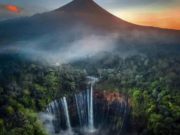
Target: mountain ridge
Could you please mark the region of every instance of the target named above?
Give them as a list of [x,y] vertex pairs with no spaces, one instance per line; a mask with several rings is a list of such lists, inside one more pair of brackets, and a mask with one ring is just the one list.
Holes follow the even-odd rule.
[[[142,26],[130,23],[123,20],[113,15],[101,7],[92,0],[75,0],[59,8],[49,12],[33,15],[35,16],[21,18],[0,22],[0,37],[1,35],[0,43],[6,45],[14,42],[25,41],[34,39],[38,39],[44,36],[53,35],[55,40],[60,38],[62,41],[67,40],[73,39],[75,35],[79,35],[80,38],[81,35],[96,34],[104,35],[105,34],[118,33],[122,40],[128,40],[127,37],[132,37],[137,39],[134,40],[140,40],[145,39],[157,41],[162,43],[169,38],[171,43],[175,44],[180,43],[179,38],[180,40],[180,30],[175,30],[163,29],[154,27],[146,26]],[[162,37],[159,36],[162,35]]]

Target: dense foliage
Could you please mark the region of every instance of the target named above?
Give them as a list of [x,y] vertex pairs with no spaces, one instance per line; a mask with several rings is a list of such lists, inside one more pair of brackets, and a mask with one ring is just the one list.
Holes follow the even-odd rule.
[[71,67],[67,65],[55,67],[46,66],[33,62],[27,62],[23,60],[19,59],[13,59],[13,57],[1,57],[0,74],[0,96],[1,94],[0,101],[0,135],[44,135],[46,134],[44,130],[41,125],[42,125],[38,119],[38,112],[43,111],[49,102],[50,102],[56,98],[60,97],[65,94],[71,94],[77,90],[85,89],[85,82],[86,72],[72,69]]
[[132,117],[133,115],[132,126],[133,130],[139,134],[160,135],[178,135],[180,132],[180,83],[180,58],[177,54],[176,56],[170,55],[159,55],[155,56],[147,55],[134,55],[123,58],[115,54],[111,54],[107,53],[100,59],[93,59],[91,62],[89,59],[88,63],[85,61],[80,61],[77,63],[73,63],[74,66],[81,68],[86,68],[89,74],[95,74],[101,78],[98,84],[97,89],[104,90],[112,90],[119,91],[129,96],[131,100],[132,110]]
[[121,57],[117,54],[105,53],[99,57],[97,56],[66,65],[56,66],[47,66],[47,65],[20,59],[16,57],[1,57],[0,72],[0,135],[45,135],[46,133],[42,128],[41,123],[38,119],[38,112],[42,111],[49,102],[64,95],[69,95],[79,90],[83,90],[86,88],[85,79],[86,75],[93,75],[98,76],[100,79],[95,89],[102,90],[107,90],[118,91],[127,95],[131,98],[132,114],[132,119],[131,123],[132,131],[142,135],[178,135],[180,132],[180,87],[180,57],[172,55],[155,56],[147,55],[132,55],[125,57]]

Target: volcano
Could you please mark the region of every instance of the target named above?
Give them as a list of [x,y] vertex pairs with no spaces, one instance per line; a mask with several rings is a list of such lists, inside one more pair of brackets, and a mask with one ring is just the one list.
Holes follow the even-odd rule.
[[62,43],[61,45],[58,44],[58,47],[62,46],[66,46],[72,41],[76,39],[80,38],[84,36],[97,35],[103,35],[116,34],[118,38],[118,41],[122,43],[127,46],[127,44],[140,45],[150,45],[154,44],[163,45],[180,45],[180,31],[176,30],[171,30],[137,25],[130,23],[115,16],[105,10],[98,5],[92,0],[73,0],[73,1],[64,6],[52,11],[35,15],[30,17],[17,18],[12,20],[8,20],[0,22],[0,42],[1,46],[6,46],[12,45],[19,44],[23,42],[29,42],[33,40],[45,39],[44,41],[38,44],[38,46],[47,49],[57,49],[57,44],[49,46],[49,43],[54,44],[58,41]]
[[64,12],[70,18],[72,18],[78,22],[79,20],[79,23],[83,23],[87,25],[92,26],[95,28],[107,29],[115,30],[118,28],[125,29],[134,27],[133,25],[118,18],[114,16],[102,8],[98,5],[92,0],[74,0],[74,1],[54,11],[59,13],[57,14]]

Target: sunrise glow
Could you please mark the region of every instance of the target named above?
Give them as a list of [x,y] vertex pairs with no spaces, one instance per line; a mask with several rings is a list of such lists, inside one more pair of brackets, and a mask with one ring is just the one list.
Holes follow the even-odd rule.
[[163,28],[172,29],[176,29],[180,30],[180,9],[173,9],[169,10],[165,10],[153,12],[148,11],[144,12],[129,10],[131,11],[118,11],[114,12],[114,14],[123,19],[129,22],[131,22],[139,25],[150,26]]

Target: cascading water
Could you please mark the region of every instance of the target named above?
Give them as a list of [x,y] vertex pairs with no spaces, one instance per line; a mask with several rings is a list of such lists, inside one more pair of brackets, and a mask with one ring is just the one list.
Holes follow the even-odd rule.
[[116,100],[109,100],[109,95],[104,96],[104,92],[99,92],[99,95],[96,91],[95,93],[93,88],[95,83],[96,83],[97,79],[92,77],[88,77],[88,87],[86,91],[82,91],[71,96],[67,98],[65,97],[64,97],[58,100],[56,100],[52,102],[48,105],[45,113],[43,113],[44,118],[46,118],[43,123],[48,129],[50,135],[57,135],[61,134],[66,135],[70,135],[74,134],[79,135],[118,135],[123,134],[125,130],[127,127],[128,115],[130,111],[129,107],[128,106],[128,99],[122,98],[122,94],[121,96],[120,94]]
[[91,77],[89,82],[90,86],[90,89],[88,88],[85,94],[85,92],[80,92],[82,93],[75,94],[76,105],[79,119],[79,124],[80,122],[81,127],[83,127],[88,131],[86,132],[91,132],[95,131],[94,122],[94,116],[93,99],[93,86],[96,81],[94,80],[96,79]]
[[86,102],[87,96],[85,92],[80,92],[82,93],[75,94],[76,105],[78,114],[79,122],[81,127],[83,127],[87,126],[88,117],[87,116],[87,103]]
[[69,132],[72,132],[72,129],[69,115],[68,106],[67,102],[66,97],[64,97],[61,99],[64,112],[66,119],[66,125]]
[[87,99],[88,107],[88,128],[90,132],[93,132],[95,130],[94,125],[94,117],[93,102],[93,82],[91,82],[90,90],[88,90],[88,94],[86,95],[88,95]]

